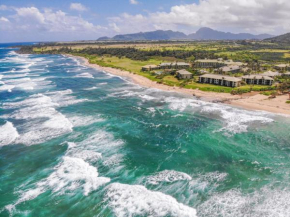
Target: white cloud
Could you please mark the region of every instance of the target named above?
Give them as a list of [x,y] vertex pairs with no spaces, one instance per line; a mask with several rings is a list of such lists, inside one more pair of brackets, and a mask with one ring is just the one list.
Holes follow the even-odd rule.
[[80,3],[71,3],[70,5],[70,9],[73,10],[75,10],[81,12],[88,10],[87,9],[85,6]]
[[0,17],[0,21],[5,22],[9,22],[9,20],[8,19],[4,17]]
[[14,8],[15,13],[9,16],[9,21],[7,18],[3,17],[0,18],[0,28],[1,32],[0,37],[0,41],[14,41],[29,41],[33,40],[37,41],[46,40],[74,40],[97,39],[101,35],[105,34],[109,31],[107,27],[96,25],[86,20],[79,16],[73,16],[66,13],[60,10],[55,11],[50,9],[39,10],[38,8],[34,7],[25,7],[21,8]]
[[136,5],[140,3],[136,0],[130,0],[130,3]]
[[17,8],[16,11],[17,12],[14,16],[16,22],[13,24],[17,25],[23,29],[31,30],[36,29],[49,32],[74,32],[81,31],[92,32],[96,32],[104,27],[94,25],[89,22],[78,16],[71,16],[60,10],[56,11],[53,11],[49,9],[45,9],[42,13],[38,8],[32,7],[28,7],[26,8]]
[[0,10],[8,10],[8,7],[5,5],[0,5]]
[[120,28],[115,24],[117,23],[110,23],[109,26],[116,32],[120,32]]
[[146,26],[146,29],[154,30],[157,29],[165,29],[182,30],[189,33],[192,32],[200,27],[209,27],[217,29],[239,32],[247,31],[248,32],[261,33],[268,32],[278,34],[284,32],[290,31],[290,25],[289,21],[290,17],[290,0],[205,0],[200,0],[199,3],[177,5],[172,7],[169,12],[159,12],[149,13],[141,19],[131,19],[141,15],[130,15],[124,16],[123,14],[118,17],[114,17],[115,22],[119,27],[121,32],[122,32],[128,29],[140,29],[140,26]]

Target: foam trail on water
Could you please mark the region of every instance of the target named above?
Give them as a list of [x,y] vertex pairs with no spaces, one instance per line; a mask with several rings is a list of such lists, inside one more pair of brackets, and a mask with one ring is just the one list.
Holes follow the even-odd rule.
[[147,178],[147,182],[150,184],[157,185],[160,183],[165,182],[170,183],[178,181],[181,181],[192,180],[191,176],[185,173],[172,170],[166,170],[159,172],[154,175],[150,176]]
[[196,217],[196,210],[180,203],[174,198],[168,195],[164,194],[160,192],[151,191],[142,186],[138,185],[131,185],[116,183],[114,183],[109,185],[106,193],[105,200],[113,211],[115,215],[119,217],[128,216],[152,216],[160,217],[171,216]]
[[95,77],[91,74],[89,73],[82,73],[77,75],[74,77],[87,78],[91,78],[91,79]]
[[11,144],[12,143],[16,140],[19,135],[16,128],[15,128],[11,122],[6,122],[4,125],[0,126],[0,147]]
[[26,201],[35,199],[37,197],[41,194],[51,189],[54,194],[61,195],[68,192],[74,192],[78,189],[82,190],[83,194],[86,196],[91,192],[97,189],[101,186],[106,184],[106,183],[110,182],[110,178],[100,177],[96,168],[87,163],[82,159],[78,158],[65,156],[61,162],[54,168],[55,170],[51,175],[37,183],[34,189],[29,189],[25,191],[21,192],[19,199],[13,204],[7,205],[5,208],[12,214],[16,206]]

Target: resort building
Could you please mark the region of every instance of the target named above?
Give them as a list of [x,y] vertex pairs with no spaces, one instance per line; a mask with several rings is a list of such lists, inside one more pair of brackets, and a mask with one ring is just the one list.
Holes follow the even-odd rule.
[[195,63],[195,67],[200,68],[218,68],[226,65],[225,64],[221,59],[215,60],[217,59],[205,59],[203,60],[196,60]]
[[259,75],[270,77],[273,78],[277,76],[281,76],[281,73],[278,72],[268,71],[266,72],[265,72]]
[[195,63],[195,67],[200,68],[219,68],[225,66],[241,66],[247,65],[241,62],[235,62],[231,60],[224,60],[221,58],[217,59],[210,59],[196,60]]
[[277,70],[281,71],[285,71],[290,68],[290,65],[288,64],[277,64],[279,65],[275,65],[274,68]]
[[236,65],[231,65],[229,66],[224,66],[218,69],[219,72],[222,73],[238,73],[240,70],[240,66]]
[[181,62],[174,62],[172,63],[161,63],[159,66],[160,69],[186,69],[190,68],[190,64],[189,63]]
[[247,75],[242,77],[243,81],[244,81],[248,84],[263,85],[272,85],[274,81],[274,79],[270,77],[266,76],[258,75]]
[[243,79],[239,78],[228,76],[213,74],[204,74],[206,75],[201,75],[199,78],[199,82],[202,83],[206,83],[218,85],[222,86],[233,87],[237,87],[241,85],[242,80]]
[[252,71],[251,69],[247,67],[244,67],[239,70],[244,73],[248,73]]
[[150,71],[154,70],[159,69],[159,66],[155,65],[146,65],[142,67],[142,71]]
[[180,79],[192,79],[193,78],[193,74],[184,69],[177,71],[177,78]]

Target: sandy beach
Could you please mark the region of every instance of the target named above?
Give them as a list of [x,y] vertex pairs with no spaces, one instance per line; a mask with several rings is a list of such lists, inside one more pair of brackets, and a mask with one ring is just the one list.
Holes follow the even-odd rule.
[[173,87],[161,84],[159,84],[144,77],[130,72],[114,68],[108,67],[103,67],[96,64],[90,64],[87,58],[77,56],[73,56],[81,59],[84,65],[103,71],[105,71],[114,75],[120,76],[128,78],[138,85],[143,86],[149,88],[153,88],[160,89],[166,91],[176,92],[201,98],[202,100],[214,102],[219,102],[228,104],[246,109],[253,110],[258,110],[265,111],[273,113],[286,115],[290,115],[290,104],[287,104],[288,95],[277,96],[277,97],[273,99],[269,99],[269,97],[257,93],[238,95],[232,95],[228,93],[205,92],[197,89],[187,89],[179,87]]

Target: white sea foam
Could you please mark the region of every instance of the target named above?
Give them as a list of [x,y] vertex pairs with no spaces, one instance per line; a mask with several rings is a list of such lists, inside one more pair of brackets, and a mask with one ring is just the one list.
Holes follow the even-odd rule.
[[0,126],[0,147],[3,146],[8,145],[14,142],[19,135],[16,128],[14,126],[11,122],[6,122],[4,125]]
[[[72,132],[73,124],[61,113],[56,110],[55,107],[59,106],[57,103],[53,102],[51,98],[42,94],[36,94],[22,101],[5,103],[1,106],[5,109],[16,109],[8,115],[3,115],[2,118],[9,118],[26,120],[25,125],[21,128],[23,128],[22,132],[15,142],[24,144],[28,145],[37,144],[60,136]],[[43,118],[36,122],[34,120],[40,119],[38,118]]]
[[109,185],[106,193],[105,199],[108,203],[109,207],[113,210],[114,214],[119,217],[128,216],[154,216],[158,217],[167,216],[171,216],[196,217],[196,210],[180,203],[174,198],[168,195],[158,192],[151,191],[142,186],[136,185],[129,185],[117,183],[112,183],[114,184]]
[[88,195],[92,191],[97,189],[101,186],[111,181],[110,179],[105,177],[100,177],[96,168],[90,165],[83,160],[78,158],[68,157],[64,157],[62,162],[55,168],[56,171],[51,174],[47,179],[37,184],[44,187],[48,186],[55,192],[64,193],[65,190],[73,191],[79,188],[83,190],[84,195]]
[[163,182],[172,183],[172,182],[181,181],[186,181],[192,180],[191,176],[185,173],[172,170],[165,170],[160,172],[159,172],[147,178],[147,182],[150,184],[157,185]]
[[115,166],[120,164],[123,160],[123,157],[125,157],[121,154],[115,154],[111,156],[103,162],[103,165],[109,167]]
[[88,101],[87,99],[76,99],[76,97],[72,95],[73,91],[69,89],[67,90],[59,91],[49,92],[45,94],[49,96],[50,96],[53,101],[54,102],[58,104],[59,106],[64,107],[71,105],[80,103]]
[[[22,78],[27,76],[29,74],[25,73],[23,74],[10,74],[4,75],[4,78],[6,79],[9,78],[7,79],[16,78]],[[0,74],[0,78],[1,80],[1,76]],[[2,77],[3,79],[3,74]]]
[[209,216],[238,217],[249,216],[253,217],[268,216],[266,217],[288,216],[290,212],[290,194],[289,190],[281,190],[269,187],[265,187],[253,193],[247,194],[243,194],[239,189],[234,189],[227,191],[223,193],[217,193],[212,196],[206,201],[204,203],[197,207],[198,215],[202,217]]
[[194,99],[183,98],[171,97],[166,97],[163,101],[169,104],[169,108],[173,110],[181,111],[181,112],[186,110],[190,112],[194,112],[199,111],[210,115],[222,120],[225,126],[216,132],[223,132],[227,135],[231,135],[233,134],[247,132],[248,127],[257,124],[255,123],[262,124],[270,123],[274,121],[269,113],[264,112],[250,111],[240,109],[220,104],[212,103]]
[[88,73],[82,73],[77,75],[74,77],[88,78],[94,78],[94,76],[92,74]]
[[12,90],[16,87],[13,85],[9,85],[3,84],[5,85],[0,86],[0,91],[5,91],[12,92]]
[[85,161],[94,162],[99,160],[102,159],[102,154],[94,151],[88,150],[85,150],[81,151],[77,151],[77,153],[73,154],[73,157],[80,158],[84,160]]
[[20,197],[16,202],[5,207],[11,214],[14,211],[16,206],[26,201],[35,199],[37,197],[48,190],[52,190],[56,194],[63,194],[69,192],[73,192],[78,189],[82,190],[83,194],[86,196],[91,192],[95,190],[109,182],[110,182],[110,178],[100,177],[96,168],[87,163],[83,159],[65,156],[63,159],[54,169],[55,170],[51,175],[37,183],[34,189],[29,189],[20,193]]
[[227,135],[239,133],[247,132],[247,130],[250,125],[254,125],[256,123],[263,124],[270,123],[274,121],[272,118],[266,116],[267,114],[262,112],[248,111],[239,109],[231,108],[230,107],[216,104],[214,104],[210,106],[205,106],[202,108],[202,112],[219,114],[222,119],[224,120],[225,126],[219,130],[217,131],[223,131]]
[[29,145],[38,144],[60,136],[69,133],[73,131],[72,128],[74,127],[64,115],[60,113],[56,113],[46,121],[42,123],[35,125],[29,126],[26,130],[26,132],[22,133],[17,140],[18,143],[23,143],[21,144]]
[[71,116],[73,117],[69,117],[70,122],[72,123],[74,127],[87,126],[92,124],[95,123],[104,121],[105,119],[99,117],[91,116]]
[[94,90],[98,88],[99,87],[89,87],[91,88],[86,88],[83,90],[89,90],[87,91],[91,90]]

